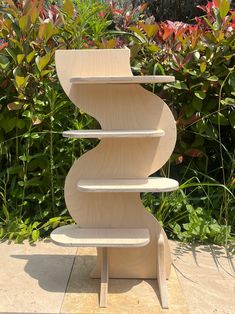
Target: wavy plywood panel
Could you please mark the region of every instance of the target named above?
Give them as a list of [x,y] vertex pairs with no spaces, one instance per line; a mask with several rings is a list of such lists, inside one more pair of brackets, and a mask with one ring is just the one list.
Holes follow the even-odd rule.
[[[80,227],[87,228],[147,228],[150,233],[150,243],[144,247],[125,249],[111,248],[109,253],[110,265],[110,277],[119,278],[157,278],[158,239],[161,233],[164,238],[164,257],[167,277],[170,272],[170,251],[166,236],[162,228],[155,218],[144,208],[140,199],[139,193],[89,193],[78,191],[77,184],[79,180],[91,179],[141,179],[146,178],[164,165],[169,158],[175,145],[176,137],[176,128],[174,119],[170,110],[163,100],[136,84],[125,85],[121,84],[72,84],[70,80],[73,77],[132,77],[129,61],[129,49],[110,50],[64,50],[56,52],[56,68],[60,82],[65,92],[75,105],[98,120],[103,130],[164,130],[166,136],[147,138],[103,138],[95,148],[85,154],[76,161],[71,168],[66,179],[65,188],[65,195],[66,203],[70,213]],[[97,278],[100,274],[100,255],[98,251],[97,264],[92,274]]]

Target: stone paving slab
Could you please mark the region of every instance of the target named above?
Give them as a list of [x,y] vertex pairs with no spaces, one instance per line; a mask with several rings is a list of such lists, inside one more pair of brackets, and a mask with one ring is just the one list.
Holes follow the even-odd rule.
[[177,242],[170,241],[172,254],[173,266],[175,269],[182,286],[189,308],[189,314],[235,314],[235,263],[234,256],[222,247],[214,245],[188,245]]
[[62,314],[68,314],[66,313],[77,314],[135,314],[187,314],[188,312],[186,302],[179,283],[174,269],[173,269],[168,283],[169,299],[170,306],[169,310],[163,310],[159,302],[159,292],[157,282],[157,280],[120,279],[109,279],[108,300],[108,304],[107,308],[99,308],[99,303],[100,279],[90,279],[89,275],[95,265],[96,255],[96,248],[79,248],[77,253],[78,255],[75,261],[73,269],[68,286],[61,311]]
[[[95,257],[91,255],[85,259],[81,256],[79,263],[76,248],[59,247],[48,241],[40,241],[34,246],[30,246],[27,242],[23,244],[14,244],[0,243],[0,314],[28,314],[32,313],[43,314],[75,314],[78,307],[76,303],[77,294],[78,276],[82,279],[82,273],[77,267],[81,261],[91,267]],[[179,290],[178,298],[185,296],[187,301],[189,314],[235,314],[235,267],[234,257],[222,247],[213,245],[199,246],[182,244],[178,242],[170,241],[172,254],[173,266],[175,270],[172,280],[176,280],[175,272],[183,289]],[[130,302],[136,303],[135,293],[137,293],[141,304],[147,307],[142,306],[141,310],[143,314],[147,314],[146,309],[151,310],[151,303],[154,299],[154,294],[150,294],[146,300],[146,292],[151,285],[152,291],[156,290],[155,283],[147,282],[135,282],[131,290],[127,283],[115,281],[113,285],[113,291],[123,284],[127,290],[134,292],[131,296]],[[99,281],[93,286],[94,292],[85,280],[83,288],[87,290],[97,302],[98,296]],[[70,280],[74,282],[75,288],[67,287],[73,266],[74,265],[73,275]],[[181,309],[175,307],[175,314],[184,314]],[[118,300],[121,295],[121,290],[117,294]],[[172,303],[171,294],[170,290],[170,303]],[[85,266],[80,264],[80,270]],[[140,314],[138,311],[131,314]],[[71,300],[75,300],[74,306]],[[158,314],[155,307],[155,314]],[[65,295],[66,288],[68,293]],[[141,289],[137,290],[140,285]]]
[[40,241],[34,246],[30,246],[27,242],[24,244],[11,244],[9,245],[5,242],[0,244],[0,314],[27,313],[39,313],[56,314],[60,312],[67,284],[76,253],[77,248],[69,248],[59,247],[50,242],[44,241]]

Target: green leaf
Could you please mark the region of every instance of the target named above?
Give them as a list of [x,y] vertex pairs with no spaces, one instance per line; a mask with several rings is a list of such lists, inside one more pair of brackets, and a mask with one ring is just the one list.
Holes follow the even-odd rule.
[[223,105],[228,105],[235,106],[235,99],[233,98],[226,97],[223,101],[222,99],[221,102]]
[[23,166],[21,166],[17,165],[19,166],[14,166],[7,168],[7,173],[12,174],[18,174],[23,171]]
[[231,111],[228,117],[229,119],[229,121],[232,127],[235,129],[235,110]]
[[193,212],[194,210],[193,206],[189,204],[188,205],[187,203],[186,208],[189,212]]
[[202,91],[195,91],[194,93],[196,97],[197,97],[202,100],[205,99],[206,95],[206,93]]
[[134,26],[131,26],[129,29],[133,32],[134,32],[136,37],[137,37],[140,42],[145,43],[147,40],[145,36],[141,31],[140,29]]
[[34,132],[33,134],[32,132],[30,137],[34,139],[36,139],[40,138],[39,134]]
[[42,40],[44,39],[46,43],[48,41],[50,37],[57,33],[58,31],[54,25],[50,22],[45,23],[45,22],[41,24],[39,28],[38,37],[41,41]]
[[3,204],[2,207],[3,213],[7,221],[8,219],[9,221],[10,216],[6,206]]
[[26,60],[29,64],[30,63],[34,57],[36,53],[36,51],[33,51],[31,52],[27,55]]
[[5,50],[12,58],[15,62],[16,63],[17,63],[17,59],[16,54],[14,50],[10,48],[5,48]]
[[221,113],[217,113],[217,115],[212,117],[210,120],[213,121],[211,122],[217,125],[229,125],[229,121],[228,118],[224,116],[225,115]]
[[226,16],[230,9],[230,1],[228,0],[220,0],[219,5],[219,10],[220,16],[222,19]]
[[18,54],[17,57],[17,61],[19,65],[21,64],[24,58],[24,54]]
[[1,121],[1,126],[5,131],[7,133],[11,132],[15,127],[16,126],[17,118],[15,117],[11,118],[6,118],[2,120]]
[[10,62],[8,58],[4,55],[1,55],[0,53],[0,66],[3,70],[7,69],[8,65],[9,67]]
[[200,65],[200,69],[201,73],[204,73],[206,69],[206,62],[202,62]]
[[216,128],[212,125],[207,124],[205,131],[205,133],[208,137],[208,139],[213,140],[217,140],[218,138],[218,132]]
[[24,154],[20,156],[19,157],[19,158],[21,161],[28,162],[30,161],[30,156],[28,156]]
[[25,127],[25,123],[24,120],[20,119],[18,119],[16,123],[16,125],[19,129],[23,129]]
[[210,81],[216,82],[220,79],[218,77],[214,75],[215,76],[211,76],[207,79]]
[[22,31],[24,31],[28,30],[28,29],[30,25],[30,20],[28,15],[25,15],[19,18],[19,26]]
[[153,71],[153,75],[157,75],[157,73],[160,73],[161,75],[165,75],[165,73],[164,69],[160,63],[156,63],[154,66]]
[[33,230],[32,233],[32,239],[33,241],[37,241],[39,239],[40,235],[40,234],[39,230],[35,229],[37,230]]
[[213,24],[213,29],[216,30],[220,30],[222,25],[222,22],[220,14],[219,9],[214,6],[212,6],[212,9],[216,18],[216,20]]
[[46,67],[49,62],[51,58],[51,54],[49,53],[45,54],[47,55],[40,57],[41,56],[37,56],[35,60],[37,67],[40,72]]
[[25,77],[16,75],[15,77],[15,81],[18,88],[22,87],[25,83],[26,82],[26,78]]
[[141,49],[141,45],[136,43],[134,44],[130,47],[131,57],[131,59],[135,59],[137,55]]
[[174,233],[178,234],[179,233],[181,232],[181,228],[179,224],[177,223],[176,222],[173,228]]
[[188,105],[189,106],[184,106],[184,111],[187,118],[191,118],[194,113],[195,113],[195,109],[194,106]]
[[220,226],[217,224],[210,224],[209,227],[211,230],[217,233],[219,233],[221,230]]
[[141,26],[145,32],[148,38],[150,38],[154,36],[158,30],[158,28],[159,28],[157,24],[147,25],[149,24],[140,23]]
[[31,22],[34,24],[36,21],[39,15],[39,11],[40,12],[38,8],[35,6],[30,10],[30,11],[29,15],[31,19]]
[[4,233],[4,228],[2,227],[0,227],[0,239],[3,237],[5,232]]
[[[51,223],[58,221],[58,217],[52,217],[54,218],[50,218],[49,221]],[[59,219],[60,221],[60,218]]]
[[196,111],[197,110],[199,112],[201,111],[202,107],[202,103],[201,98],[197,97],[193,97],[192,105]]
[[45,70],[41,71],[41,76],[44,76],[52,72],[51,70]]
[[27,110],[23,112],[22,116],[26,117],[31,119],[33,115],[33,113],[29,110]]
[[72,17],[74,13],[74,9],[73,2],[70,0],[65,0],[64,4],[63,5],[62,9],[68,16]]
[[228,79],[228,84],[233,88],[231,89],[235,90],[235,71],[233,71],[230,75]]
[[148,50],[152,52],[156,52],[160,50],[160,49],[157,45],[151,44],[152,45],[148,45],[147,48]]
[[183,89],[188,90],[188,89],[187,85],[183,82],[177,80],[176,82],[175,80],[175,82],[171,84],[167,84],[167,85],[176,89],[180,89],[179,90]]
[[20,50],[21,51],[23,52],[23,46],[20,41],[17,40],[13,38],[8,39],[15,44]]
[[190,228],[190,224],[188,223],[184,223],[183,226],[185,230],[189,230]]

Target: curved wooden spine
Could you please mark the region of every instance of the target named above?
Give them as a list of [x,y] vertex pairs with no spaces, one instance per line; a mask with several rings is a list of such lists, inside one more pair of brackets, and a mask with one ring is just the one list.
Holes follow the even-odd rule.
[[[164,130],[165,134],[161,137],[137,138],[102,138],[98,145],[75,161],[68,174],[65,184],[65,200],[70,213],[79,226],[83,228],[148,228],[150,235],[150,243],[143,247],[126,249],[109,248],[109,278],[155,278],[159,277],[158,264],[158,256],[164,256],[164,266],[165,278],[169,276],[171,263],[169,246],[167,238],[160,224],[142,205],[139,192],[127,192],[91,193],[81,192],[76,188],[79,180],[138,179],[146,179],[165,164],[173,151],[176,140],[176,126],[172,113],[162,99],[148,91],[136,83],[128,85],[122,84],[72,84],[70,78],[75,77],[133,77],[129,63],[130,55],[127,49],[108,50],[60,50],[56,52],[56,68],[61,85],[72,102],[82,110],[98,120],[103,130]],[[101,256],[100,249],[98,249],[97,264],[91,276],[100,278]],[[158,237],[161,233],[164,245],[164,250],[159,246]]]

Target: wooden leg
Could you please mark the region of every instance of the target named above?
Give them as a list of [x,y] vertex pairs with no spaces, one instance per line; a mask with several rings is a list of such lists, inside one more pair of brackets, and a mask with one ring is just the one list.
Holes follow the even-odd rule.
[[109,276],[108,271],[109,273],[108,267],[109,269],[108,260],[108,248],[102,248],[101,251],[101,258],[102,256],[101,265],[101,279],[100,298],[100,307],[107,307],[107,302],[108,286],[108,282]]
[[162,308],[167,309],[165,308],[169,308],[168,301],[168,295],[166,279],[165,265],[164,256],[164,238],[162,234],[161,233],[158,239],[158,246],[157,265],[157,276],[159,289],[161,301]]

